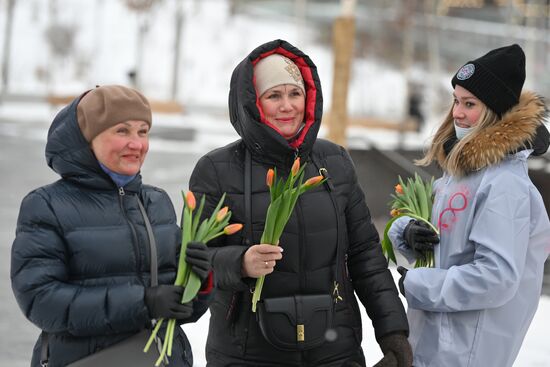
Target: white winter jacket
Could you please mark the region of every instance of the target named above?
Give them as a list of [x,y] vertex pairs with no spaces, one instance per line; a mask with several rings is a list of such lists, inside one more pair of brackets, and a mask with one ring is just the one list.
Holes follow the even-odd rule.
[[[483,164],[463,177],[446,174],[434,183],[435,200],[432,212],[432,222],[440,231],[440,244],[435,246],[435,268],[410,269],[405,276],[404,287],[409,308],[410,340],[413,350],[415,367],[501,367],[512,366],[539,303],[545,262],[550,251],[550,222],[540,194],[528,177],[527,159],[532,150],[528,149],[512,154],[507,154],[515,147],[502,146],[502,155],[496,163]],[[401,216],[392,226],[389,234],[394,246],[411,261],[415,256],[403,240],[402,233],[410,218]]]

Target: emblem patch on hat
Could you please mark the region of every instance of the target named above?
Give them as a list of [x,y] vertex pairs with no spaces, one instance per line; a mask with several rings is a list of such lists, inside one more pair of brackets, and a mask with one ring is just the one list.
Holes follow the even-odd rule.
[[459,71],[457,73],[457,79],[461,80],[465,80],[470,78],[474,73],[475,72],[475,68],[474,64],[469,63],[461,67]]
[[285,57],[284,60],[287,64],[288,65],[284,68],[295,81],[296,82],[302,84],[302,77],[298,67],[290,60]]

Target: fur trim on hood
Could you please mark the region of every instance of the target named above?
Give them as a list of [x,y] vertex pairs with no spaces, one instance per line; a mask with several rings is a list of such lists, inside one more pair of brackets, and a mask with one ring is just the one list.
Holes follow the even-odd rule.
[[[452,175],[463,176],[467,174],[501,162],[507,155],[530,147],[539,127],[544,121],[547,111],[543,98],[535,93],[527,91],[522,93],[518,104],[505,113],[497,123],[481,130],[475,131],[456,143],[448,156],[442,147],[436,154],[436,160],[443,170]],[[443,124],[453,124],[452,109]],[[453,155],[457,155],[456,164],[450,164],[449,158]]]

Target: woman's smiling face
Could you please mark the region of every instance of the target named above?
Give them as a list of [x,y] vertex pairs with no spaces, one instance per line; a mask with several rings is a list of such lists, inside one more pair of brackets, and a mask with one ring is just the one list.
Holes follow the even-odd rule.
[[456,85],[453,93],[454,99],[452,113],[455,124],[462,128],[468,128],[476,126],[485,106],[480,100],[467,90],[460,85]]
[[149,145],[149,126],[145,121],[130,120],[118,124],[107,129],[96,136],[91,143],[91,148],[99,162],[100,162],[110,170],[116,173],[124,175],[134,175],[138,173],[143,163],[148,151]]
[[305,102],[305,96],[302,89],[292,84],[283,84],[271,88],[264,92],[260,98],[260,104],[267,121],[278,129],[282,136],[287,140],[295,136],[304,120]]

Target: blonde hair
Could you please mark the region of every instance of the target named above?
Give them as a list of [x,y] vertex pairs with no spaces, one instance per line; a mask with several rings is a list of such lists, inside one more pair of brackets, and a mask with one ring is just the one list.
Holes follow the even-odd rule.
[[483,108],[477,124],[470,134],[459,140],[449,154],[447,155],[444,149],[444,144],[450,139],[455,137],[455,133],[453,113],[453,104],[451,107],[444,121],[435,134],[430,145],[423,158],[415,161],[415,164],[422,166],[427,166],[436,160],[439,166],[450,174],[458,175],[463,174],[460,163],[460,152],[464,146],[468,144],[471,140],[475,138],[477,132],[494,125],[500,120],[499,116],[484,104],[480,101]]

